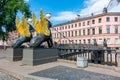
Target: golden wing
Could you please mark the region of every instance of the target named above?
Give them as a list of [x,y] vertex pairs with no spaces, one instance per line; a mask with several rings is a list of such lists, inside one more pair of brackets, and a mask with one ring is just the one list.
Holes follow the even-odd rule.
[[50,36],[50,32],[48,28],[48,22],[46,18],[44,18],[44,15],[42,10],[40,10],[40,16],[41,22],[42,32],[43,32],[45,36]]
[[37,34],[41,33],[41,28],[42,28],[40,23],[38,19],[36,17],[34,13],[32,13],[32,18],[33,24],[35,28]]
[[16,28],[19,34],[22,35],[24,34],[23,28],[20,21],[18,17],[16,15]]
[[30,37],[29,25],[26,20],[24,16],[22,18],[22,25],[24,34],[26,37]]
[[44,20],[44,15],[42,9],[40,11],[40,19],[42,23]]
[[35,26],[37,19],[34,13],[32,11],[32,21],[34,26]]
[[42,32],[42,28],[41,23],[42,22],[38,21],[36,23],[36,33],[38,34]]
[[43,25],[43,29],[42,29],[45,36],[50,36],[50,30],[48,28],[48,21],[45,17],[44,19],[42,27]]

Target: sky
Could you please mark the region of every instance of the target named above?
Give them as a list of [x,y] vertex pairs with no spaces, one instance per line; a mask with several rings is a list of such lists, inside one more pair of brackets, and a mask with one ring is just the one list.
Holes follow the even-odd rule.
[[[88,16],[92,13],[96,14],[102,12],[102,11],[105,6],[106,8],[110,0],[26,0],[24,1],[30,5],[30,10],[35,13],[36,16],[39,20],[40,10],[41,8],[44,12],[44,14],[47,13],[51,13],[52,16],[50,20],[53,24],[54,25],[66,22],[72,20],[74,20],[77,16],[78,13],[81,17],[85,17]],[[120,4],[111,8],[109,8],[109,12],[120,12]]]

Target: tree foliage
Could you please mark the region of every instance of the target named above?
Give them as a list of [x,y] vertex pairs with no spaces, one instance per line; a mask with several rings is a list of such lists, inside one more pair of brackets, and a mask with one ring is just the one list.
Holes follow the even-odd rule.
[[[25,15],[26,19],[27,18],[31,16],[30,13],[31,13],[29,9],[29,5],[27,3],[26,4],[24,0],[0,0],[0,38],[4,38],[5,35],[10,31],[12,31],[16,29],[15,25],[15,21],[16,17],[18,11]],[[6,32],[5,33],[2,29],[2,25],[3,26],[6,28]]]

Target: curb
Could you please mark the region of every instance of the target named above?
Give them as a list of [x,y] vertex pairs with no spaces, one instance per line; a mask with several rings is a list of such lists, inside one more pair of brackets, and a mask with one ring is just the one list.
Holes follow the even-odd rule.
[[42,77],[40,77],[29,75],[25,75],[23,79],[21,80],[57,80],[59,79],[54,79]]
[[[98,64],[97,65],[93,63],[88,63],[88,66],[96,67],[106,69],[110,70],[114,70],[116,72],[120,72],[120,71],[117,71],[117,67],[113,66],[102,65]],[[58,63],[59,62],[67,63],[74,64],[77,66],[75,61],[71,61],[62,59],[57,59]]]

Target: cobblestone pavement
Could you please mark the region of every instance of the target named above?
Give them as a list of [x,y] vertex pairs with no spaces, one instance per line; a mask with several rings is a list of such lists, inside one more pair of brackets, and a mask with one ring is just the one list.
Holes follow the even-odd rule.
[[88,71],[80,70],[81,69],[76,69],[68,67],[62,66],[58,66],[56,67],[55,67],[41,71],[40,71],[33,73],[29,74],[35,76],[36,76],[49,78],[61,80],[120,80],[120,77],[116,77],[108,75],[101,74]]
[[1,59],[5,58],[5,54],[0,52],[0,59]]
[[0,72],[0,80],[19,80],[17,79],[16,79],[4,73]]
[[[4,73],[0,72],[0,80],[19,80],[17,79],[16,79]],[[5,58],[5,54],[4,53],[0,53],[0,59],[4,59]]]

